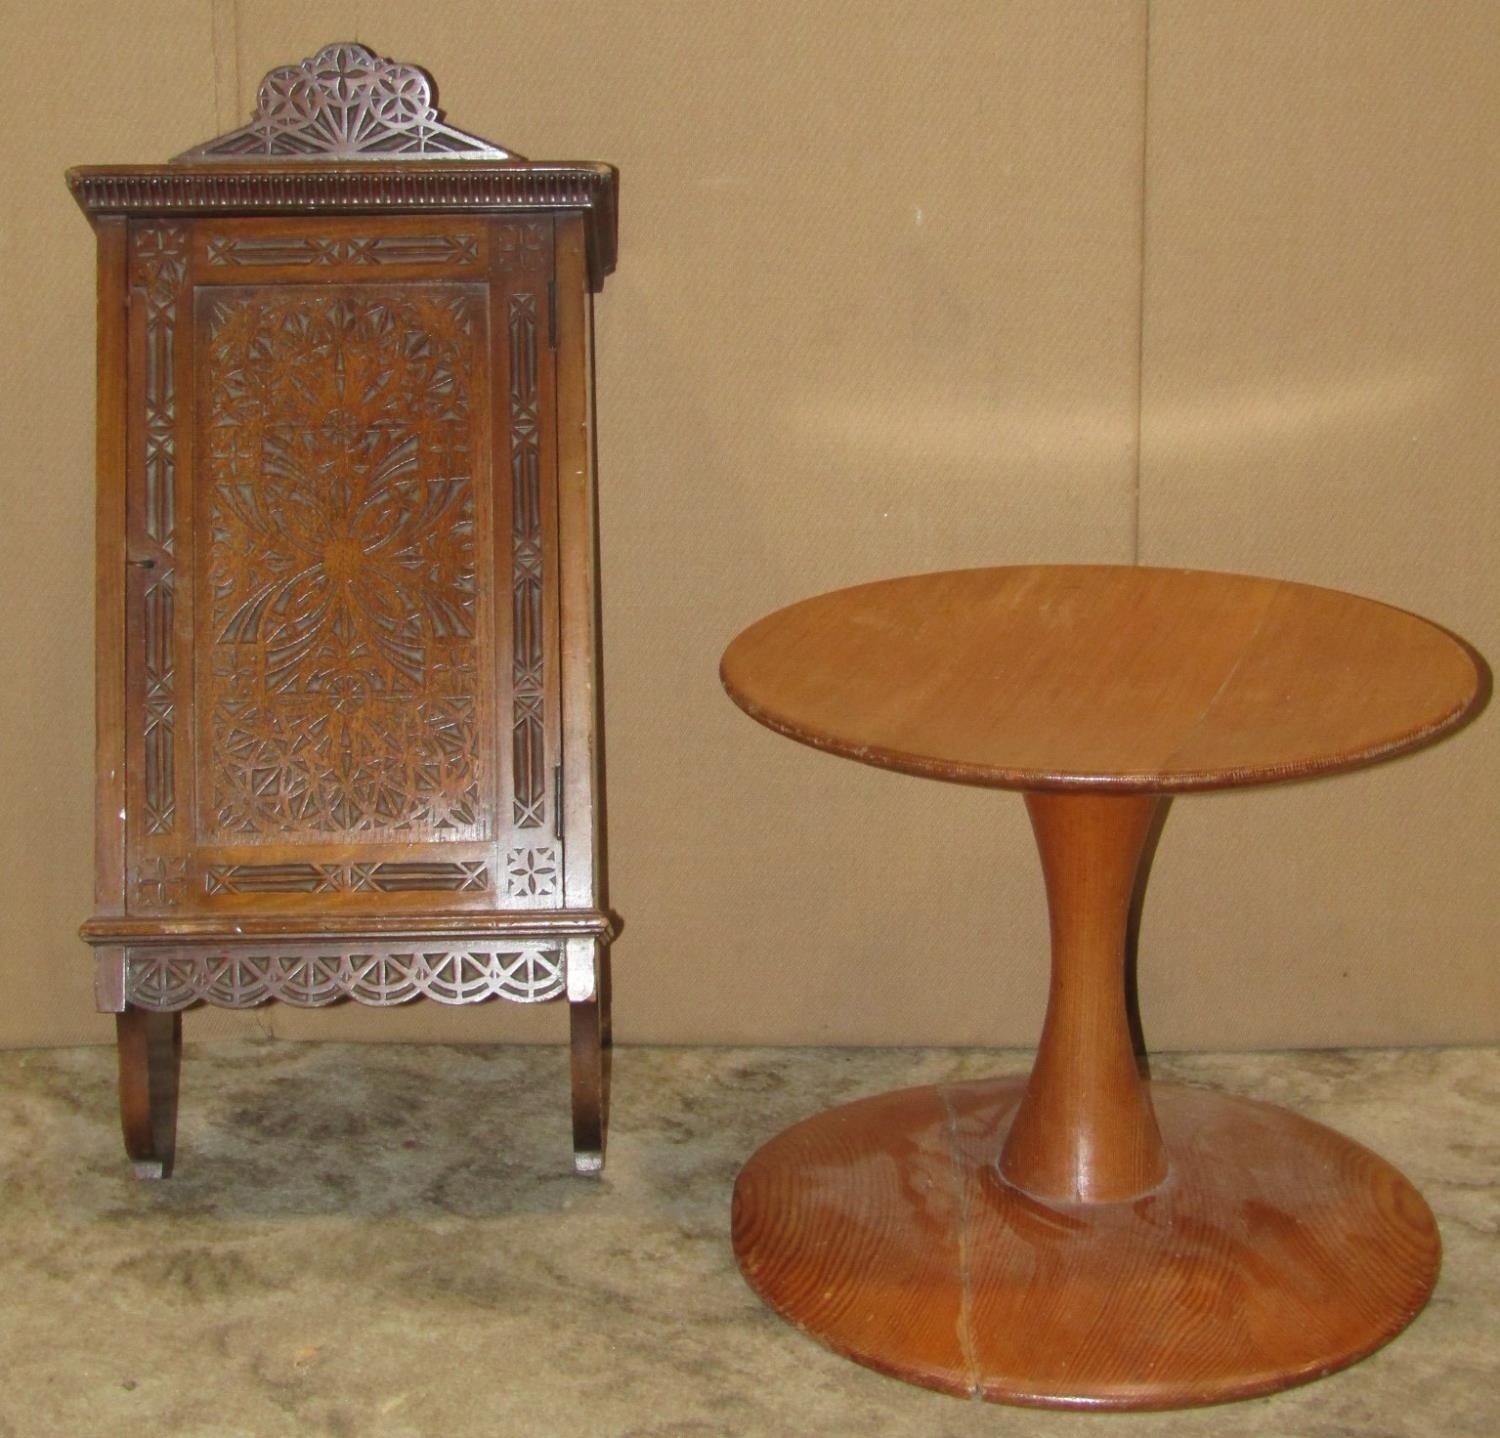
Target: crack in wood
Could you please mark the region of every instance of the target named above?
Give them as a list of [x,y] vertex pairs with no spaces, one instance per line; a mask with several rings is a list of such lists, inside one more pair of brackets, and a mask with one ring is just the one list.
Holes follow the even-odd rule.
[[972,1255],[970,1209],[966,1176],[959,1142],[957,1114],[946,1086],[939,1085],[937,1091],[946,1116],[945,1131],[947,1136],[951,1169],[954,1179],[958,1212],[958,1231],[957,1236],[960,1297],[956,1334],[962,1356],[967,1394],[971,1399],[982,1400],[983,1392],[972,1324]]

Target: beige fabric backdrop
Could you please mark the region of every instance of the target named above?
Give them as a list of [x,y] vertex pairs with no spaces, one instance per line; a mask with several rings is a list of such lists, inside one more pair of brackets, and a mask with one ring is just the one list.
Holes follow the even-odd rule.
[[[731,709],[714,676],[721,647],[745,622],[802,594],[905,570],[1033,560],[1115,560],[1267,571],[1363,591],[1427,613],[1500,655],[1496,95],[1500,90],[1500,10],[1489,0],[1412,7],[1406,0],[1074,0],[710,0],[535,0],[332,3],[4,0],[14,105],[5,132],[0,294],[6,343],[0,419],[5,686],[0,687],[0,1044],[107,1039],[75,928],[90,906],[92,237],[61,185],[67,163],[154,161],[247,119],[261,73],[343,37],[431,69],[454,122],[538,158],[609,159],[623,170],[621,265],[597,307],[612,898],[627,926],[617,946],[617,1032],[624,1041],[1029,1043],[1045,998],[1045,916],[1030,836],[1016,798],[867,771],[775,739]],[[1148,902],[1141,976],[1149,1039],[1159,1047],[1495,1040],[1500,1035],[1499,726],[1491,716],[1447,746],[1362,776],[1175,805]],[[194,1014],[190,1037],[244,1030],[382,1038],[561,1038],[562,1009]]]

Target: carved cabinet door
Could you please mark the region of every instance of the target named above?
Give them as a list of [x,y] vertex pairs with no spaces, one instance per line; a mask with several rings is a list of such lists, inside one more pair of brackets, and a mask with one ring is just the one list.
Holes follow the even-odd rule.
[[127,907],[136,914],[253,909],[399,912],[560,906],[561,852],[556,820],[559,738],[552,219],[420,216],[132,221],[129,251],[127,709]]

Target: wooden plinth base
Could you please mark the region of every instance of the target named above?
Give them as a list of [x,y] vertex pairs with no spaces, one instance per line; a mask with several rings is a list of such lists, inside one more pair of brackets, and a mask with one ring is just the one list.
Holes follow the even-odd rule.
[[1421,1196],[1394,1167],[1349,1139],[1283,1109],[1193,1088],[1149,1086],[1169,1161],[1167,1180],[1142,1197],[1122,1202],[1060,1204],[1033,1199],[1000,1179],[995,1161],[1024,1087],[1022,1078],[902,1090],[838,1108],[796,1125],[761,1148],[743,1169],[735,1189],[733,1239],[738,1262],[751,1287],[778,1313],[840,1354],[908,1381],[957,1394],[1028,1405],[1112,1409],[1160,1409],[1215,1403],[1279,1390],[1349,1365],[1389,1340],[1421,1310],[1436,1277],[1440,1248],[1434,1219]]

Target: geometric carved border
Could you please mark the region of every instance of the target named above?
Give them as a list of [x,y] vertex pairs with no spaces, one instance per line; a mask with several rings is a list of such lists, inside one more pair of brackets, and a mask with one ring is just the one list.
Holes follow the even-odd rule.
[[156,572],[145,586],[139,603],[142,644],[140,663],[144,693],[143,807],[146,832],[151,835],[171,834],[175,824],[175,574],[173,566],[177,502],[177,424],[176,361],[179,306],[188,270],[186,228],[175,223],[138,226],[131,238],[131,289],[144,301],[145,317],[139,430],[132,462],[140,464],[140,537],[156,548],[147,565]]
[[[513,818],[517,829],[541,827],[545,821],[546,791],[544,561],[540,439],[540,387],[537,296],[531,292],[511,295],[508,315],[510,386],[510,445],[512,465],[512,544]],[[540,233],[540,226],[526,226],[526,230]]]
[[429,235],[376,235],[348,238],[294,235],[246,236],[209,235],[205,242],[206,262],[213,267],[372,265],[388,264],[415,265],[477,264],[479,260],[479,236],[466,233],[441,233]]
[[228,1008],[250,1008],[275,999],[300,1007],[320,1007],[347,999],[371,1006],[393,1006],[424,997],[455,1006],[499,997],[522,1003],[545,1002],[565,992],[564,961],[560,950],[518,945],[499,950],[362,948],[356,951],[231,952],[220,948],[176,948],[170,953],[136,949],[127,953],[125,997],[133,1006],[156,1011],[176,1011],[201,1002]]
[[208,894],[368,892],[485,891],[490,887],[488,866],[482,862],[428,862],[402,863],[384,862],[331,864],[302,862],[276,865],[211,865],[204,872],[204,890]]

